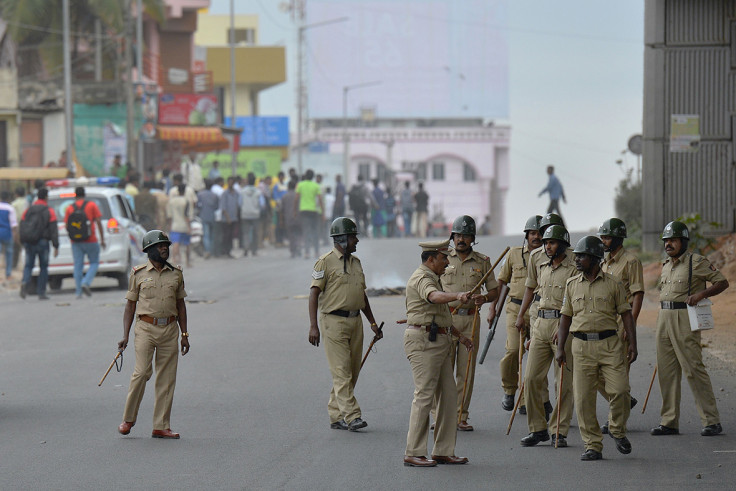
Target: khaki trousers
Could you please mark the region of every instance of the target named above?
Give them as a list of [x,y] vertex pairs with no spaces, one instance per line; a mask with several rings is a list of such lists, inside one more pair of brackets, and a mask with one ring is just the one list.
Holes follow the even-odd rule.
[[[618,325],[617,334],[621,341],[621,345],[626,368],[627,374],[629,373],[630,369],[630,365],[627,360],[628,350],[629,345],[628,341],[624,339],[625,331],[623,327],[623,322],[620,316],[618,318]],[[610,397],[607,393],[605,389],[605,382],[602,373],[599,378],[598,391],[603,397],[605,399],[610,402]],[[611,421],[611,415],[609,410],[608,421]]]
[[591,449],[602,453],[602,435],[596,413],[597,389],[602,380],[610,402],[609,431],[613,437],[620,438],[626,436],[626,425],[630,412],[630,389],[626,361],[623,356],[622,343],[618,335],[597,341],[587,341],[574,338],[571,333],[569,337],[573,337],[571,350],[575,361],[573,383],[574,402],[581,436],[586,450]]
[[456,409],[456,388],[452,370],[451,357],[452,342],[450,334],[438,335],[436,341],[430,342],[428,333],[422,329],[405,329],[404,340],[404,349],[412,370],[415,387],[411,409],[405,456],[427,456],[427,444],[429,429],[429,418],[432,402],[436,397],[437,413],[434,435],[434,445],[431,455],[454,456],[457,432]]
[[151,378],[153,371],[152,362],[155,351],[155,367],[156,371],[155,396],[153,419],[153,430],[162,430],[171,428],[170,418],[176,381],[176,374],[178,363],[178,323],[175,321],[165,326],[155,326],[139,319],[135,323],[134,331],[135,365],[131,378],[123,418],[126,422],[136,422],[139,409],[144,394],[146,383]]
[[[472,352],[468,352],[464,345],[460,344],[457,337],[451,337],[452,343],[451,357],[453,365],[455,369],[455,377],[457,393],[457,410],[456,417],[460,417],[460,421],[467,421],[469,414],[469,406],[473,391],[477,357],[480,345],[480,312],[478,316],[472,315],[453,315],[453,324],[460,332],[464,336],[472,340],[473,344],[473,348]],[[465,399],[463,402],[463,392],[465,386]],[[470,365],[468,371],[468,359],[471,358]],[[468,375],[466,384],[466,369]],[[472,323],[475,319],[475,325]]]
[[[514,395],[518,389],[519,381],[519,348],[524,352],[524,348],[522,343],[520,343],[520,334],[515,325],[520,306],[509,301],[506,306],[506,335],[505,354],[499,363],[502,385],[505,394]],[[525,329],[529,332],[529,314],[524,316],[525,322]]]
[[354,394],[354,390],[359,374],[362,356],[363,340],[363,329],[361,317],[346,318],[327,314],[320,314],[320,322],[322,326],[323,340],[327,359],[333,382],[328,403],[328,414],[332,423],[343,420],[348,423],[361,416],[361,411]]
[[662,309],[657,317],[656,341],[658,376],[662,399],[661,417],[660,424],[673,428],[679,428],[681,389],[681,380],[684,373],[693,394],[697,410],[701,419],[702,426],[720,423],[720,419],[711,382],[702,360],[701,335],[700,331],[691,332],[687,309],[672,310]]
[[[525,388],[524,392],[528,425],[531,432],[541,431],[549,428],[550,432],[557,433],[557,404],[555,404],[548,424],[545,418],[544,407],[544,394],[548,383],[547,376],[551,363],[555,371],[555,388],[559,387],[560,368],[555,361],[555,357],[557,346],[552,337],[558,331],[559,319],[548,319],[538,318],[533,328],[525,374]],[[567,437],[573,410],[572,380],[573,376],[573,357],[570,350],[572,336],[569,336],[565,345],[566,364],[561,393],[556,395],[561,401],[559,434]]]

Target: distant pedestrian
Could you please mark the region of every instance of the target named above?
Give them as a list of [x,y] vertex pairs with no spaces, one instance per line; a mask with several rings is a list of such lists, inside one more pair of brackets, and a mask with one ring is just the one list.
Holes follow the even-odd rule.
[[372,214],[371,219],[373,230],[373,238],[385,237],[385,219],[384,215],[385,197],[385,193],[380,187],[378,179],[373,179],[372,181],[374,188],[371,194],[372,198]]
[[240,243],[245,258],[250,250],[253,256],[257,256],[260,219],[262,211],[261,209],[263,196],[261,192],[255,185],[256,177],[253,172],[248,172],[247,177],[246,184],[241,187],[240,192]]
[[300,223],[298,217],[295,189],[297,185],[296,181],[291,180],[288,184],[288,189],[286,193],[282,198],[282,204],[284,219],[284,225],[287,239],[289,244],[290,252],[292,258],[298,257],[300,253],[302,232]]
[[26,260],[20,292],[22,298],[26,298],[27,286],[30,281],[36,257],[39,259],[39,275],[37,279],[37,292],[40,300],[48,300],[49,298],[46,294],[46,288],[48,277],[49,243],[54,246],[54,257],[58,257],[58,247],[59,249],[57,219],[54,209],[48,206],[47,200],[48,194],[47,188],[41,187],[38,191],[37,198],[23,214],[19,228],[21,242],[25,249]]
[[396,201],[392,189],[389,187],[386,192],[383,210],[384,212],[384,218],[386,222],[386,237],[394,237],[398,235],[397,232],[396,221],[397,217],[396,212]]
[[310,245],[314,250],[314,257],[319,259],[319,239],[323,230],[319,227],[323,217],[324,205],[320,189],[319,184],[312,180],[314,177],[314,172],[309,168],[305,175],[305,179],[298,184],[295,191],[297,196],[297,199],[295,204],[298,208],[300,219],[305,236],[304,253],[304,258],[309,258],[309,251]]
[[346,190],[345,186],[342,181],[342,176],[338,174],[335,178],[335,192],[334,194],[335,198],[334,205],[332,209],[332,220],[345,215],[345,206]]
[[411,190],[409,181],[404,181],[404,189],[401,190],[400,197],[401,211],[403,220],[404,236],[408,237],[412,235],[412,215],[414,212],[414,202],[412,190]]
[[285,181],[285,175],[283,171],[280,171],[277,176],[277,180],[272,187],[272,198],[275,205],[274,214],[275,236],[275,243],[278,245],[282,245],[286,235],[284,219],[284,209],[282,203],[282,199],[287,192],[287,184]]
[[540,198],[545,193],[549,193],[550,199],[550,203],[548,207],[547,213],[551,213],[555,210],[561,217],[562,215],[559,206],[559,202],[560,198],[566,204],[566,199],[563,188],[559,180],[554,173],[554,166],[547,166],[547,173],[549,177],[547,185],[539,194]]
[[483,223],[479,229],[479,235],[491,235],[491,217],[490,215],[486,215]]
[[169,220],[170,239],[173,244],[172,257],[177,264],[180,260],[180,249],[182,245],[185,250],[186,266],[191,267],[190,247],[191,235],[191,221],[193,217],[193,208],[185,196],[186,190],[184,184],[178,184],[178,193],[170,198],[167,208],[167,217]]
[[205,179],[205,189],[198,193],[198,203],[199,215],[202,222],[203,230],[203,243],[205,251],[205,259],[207,259],[215,253],[214,248],[214,225],[216,218],[216,213],[219,207],[219,197],[211,190],[213,182],[209,179]]
[[5,274],[6,280],[10,280],[13,264],[13,257],[14,243],[17,239],[17,220],[14,207],[9,203],[11,194],[5,190],[0,193],[0,250],[4,251],[5,263]]
[[429,195],[425,192],[423,183],[418,183],[418,190],[414,196],[415,209],[416,233],[417,236],[423,238],[427,236],[428,222],[428,209]]
[[156,219],[158,211],[158,199],[151,192],[155,184],[153,181],[145,181],[143,187],[143,188],[134,198],[136,215],[139,217],[139,222],[143,225],[146,230],[151,230],[156,228]]
[[[23,186],[18,186],[15,190],[15,198],[11,204],[13,206],[17,220],[21,219],[20,218],[29,206],[26,190]],[[13,252],[13,260],[12,264],[14,269],[18,267],[19,260],[22,247],[20,240],[19,234],[16,234]]]
[[371,201],[369,197],[369,192],[364,184],[364,179],[362,175],[357,176],[357,183],[352,186],[349,193],[349,205],[352,211],[359,229],[367,233],[368,229],[368,220],[367,215],[369,208],[369,204]]
[[[106,247],[101,219],[102,215],[98,205],[93,201],[85,199],[85,188],[80,186],[75,189],[75,202],[66,208],[64,219],[70,238],[74,263],[74,277],[76,288],[75,293],[77,299],[81,298],[83,291],[86,296],[91,296],[90,286],[95,276],[99,266],[100,246]],[[85,255],[89,263],[88,271],[84,273]],[[81,224],[77,217],[86,217],[86,224]],[[100,238],[98,243],[97,232]]]
[[241,197],[234,187],[235,181],[235,177],[229,176],[227,182],[228,186],[226,191],[220,197],[220,209],[222,217],[222,248],[220,253],[229,257],[234,257],[231,255],[233,238],[238,235],[239,229],[239,211],[241,204]]
[[[212,168],[210,170],[208,174],[208,179],[213,180],[213,181],[219,177],[221,176],[221,174],[219,168],[219,163],[216,159],[212,164]],[[206,182],[205,185],[206,187]]]

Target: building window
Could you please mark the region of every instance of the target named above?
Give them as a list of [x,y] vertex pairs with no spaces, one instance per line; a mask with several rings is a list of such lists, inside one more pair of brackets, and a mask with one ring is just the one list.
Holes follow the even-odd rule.
[[364,177],[362,178],[366,181],[370,181],[370,176],[371,164],[368,162],[361,162],[358,166],[358,175]]
[[[234,40],[235,44],[255,45],[255,33],[254,29],[250,29],[236,28],[234,31]],[[227,32],[226,44],[230,44],[230,37],[231,29],[228,29]]]
[[444,162],[432,162],[432,179],[436,181],[445,181],[445,169]]
[[426,181],[427,177],[427,164],[422,162],[417,165],[416,172],[416,177],[418,181]]
[[465,161],[463,164],[463,169],[464,181],[467,182],[472,182],[476,181],[476,172],[474,168],[469,164]]

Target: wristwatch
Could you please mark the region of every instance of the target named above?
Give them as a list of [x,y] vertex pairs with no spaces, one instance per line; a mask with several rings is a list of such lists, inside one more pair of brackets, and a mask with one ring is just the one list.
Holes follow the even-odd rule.
[[182,332],[181,335],[183,337],[187,337],[187,338],[189,337],[189,333],[187,332]]

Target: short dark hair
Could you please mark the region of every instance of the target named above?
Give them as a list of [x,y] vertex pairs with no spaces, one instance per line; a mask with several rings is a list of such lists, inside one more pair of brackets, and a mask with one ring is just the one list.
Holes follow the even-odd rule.
[[48,190],[46,187],[42,187],[38,189],[37,198],[40,200],[46,200],[48,196]]
[[75,193],[76,197],[85,197],[85,188],[82,186],[77,186],[75,189]]
[[10,192],[6,191],[1,191],[0,194],[0,201],[4,201],[5,202],[9,201],[10,197],[11,197]]
[[289,190],[293,190],[296,188],[297,184],[298,183],[294,180],[290,180],[287,185]]
[[15,188],[15,193],[17,197],[22,197],[26,195],[26,191],[24,187],[23,186],[19,186]]
[[305,174],[306,181],[307,180],[311,180],[314,176],[314,172],[312,169],[308,169]]
[[430,257],[435,257],[440,252],[436,251],[423,251],[421,255],[421,259],[423,263],[427,261]]
[[180,173],[178,173],[173,176],[173,181],[176,182],[183,182],[183,175]]
[[256,180],[256,177],[254,173],[252,172],[248,172],[247,177],[247,181],[249,185],[254,185]]

